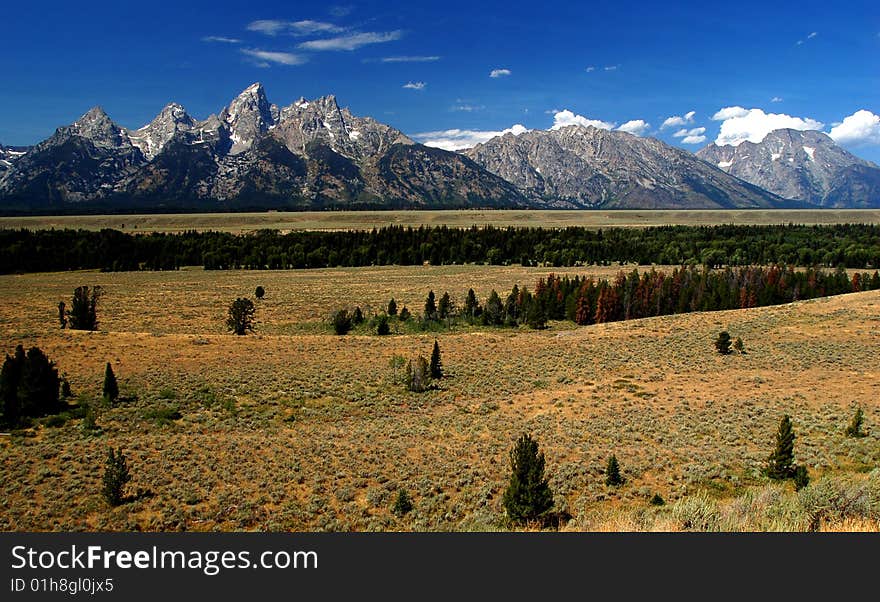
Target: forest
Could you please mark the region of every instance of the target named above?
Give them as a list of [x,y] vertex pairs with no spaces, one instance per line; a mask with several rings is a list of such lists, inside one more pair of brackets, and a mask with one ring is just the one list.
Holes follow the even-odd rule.
[[666,226],[643,228],[586,229],[581,227],[551,228],[523,227],[519,228],[475,227],[467,228],[391,226],[370,230],[280,232],[275,230],[262,230],[247,234],[186,231],[178,233],[135,233],[109,229],[99,231],[0,229],[0,274],[88,269],[110,271],[171,270],[186,266],[202,266],[206,269],[294,269],[381,265],[517,264],[549,267],[622,264],[701,265],[708,267],[786,264],[791,266],[869,269],[880,267],[880,226],[861,224],[803,226],[791,224],[770,226]]

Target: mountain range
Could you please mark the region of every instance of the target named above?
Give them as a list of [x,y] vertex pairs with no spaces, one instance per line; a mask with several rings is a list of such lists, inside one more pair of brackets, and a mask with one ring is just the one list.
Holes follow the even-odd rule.
[[880,207],[880,167],[850,155],[821,132],[776,131],[759,144],[745,143],[735,147],[709,146],[695,155],[652,138],[582,126],[505,135],[458,153],[420,145],[395,128],[339,107],[335,96],[298,100],[283,108],[269,102],[262,84],[250,85],[218,113],[197,121],[180,104],[168,103],[150,123],[136,130],[119,126],[98,106],[33,147],[0,147],[0,210],[6,213],[54,213],[203,210],[370,208],[654,208]]

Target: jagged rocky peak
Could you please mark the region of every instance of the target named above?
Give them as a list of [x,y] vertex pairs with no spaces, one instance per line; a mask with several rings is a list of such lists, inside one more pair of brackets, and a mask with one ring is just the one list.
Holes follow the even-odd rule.
[[606,130],[590,126],[574,125],[554,130],[534,130],[520,134],[496,137],[463,153],[489,171],[511,182],[534,196],[570,206],[584,207],[645,208],[771,207],[781,200],[706,165],[686,151],[673,147],[653,138],[640,138],[624,132]]
[[[744,141],[737,145],[709,145],[696,153],[699,158],[739,178],[786,198],[824,206],[836,206],[841,203],[859,206],[878,202],[872,197],[877,177],[877,166],[853,155],[839,146],[824,132],[808,130],[779,129],[768,133],[759,143]],[[842,181],[848,181],[845,191],[839,187]]]
[[241,93],[221,112],[219,119],[228,128],[229,136],[231,143],[230,154],[237,154],[250,148],[259,136],[268,131],[275,123],[278,112],[277,106],[273,108],[268,101],[262,84],[258,82],[248,87]]
[[158,115],[148,124],[136,130],[129,130],[128,135],[133,145],[140,149],[148,160],[152,160],[178,132],[190,132],[195,127],[196,123],[183,106],[173,102],[166,105]]
[[88,111],[70,126],[72,133],[88,139],[97,147],[114,147],[127,146],[129,142],[128,137],[124,130],[114,122],[110,118],[100,106],[96,106]]
[[335,152],[357,161],[388,150],[393,144],[413,144],[412,140],[396,129],[371,119],[354,116],[347,108],[340,108],[334,95],[326,95],[313,100],[300,99],[282,109],[278,125],[273,132],[292,152],[307,156],[309,145],[315,143],[329,147]]

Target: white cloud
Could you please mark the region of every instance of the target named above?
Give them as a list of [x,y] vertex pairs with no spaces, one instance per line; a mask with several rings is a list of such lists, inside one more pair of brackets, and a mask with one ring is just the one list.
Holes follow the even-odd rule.
[[716,145],[729,145],[736,146],[745,141],[760,143],[769,132],[780,129],[811,130],[819,130],[824,125],[820,122],[809,118],[801,118],[782,114],[766,113],[760,109],[753,109],[747,110],[741,107],[727,107],[719,111],[713,116],[713,120],[722,121],[719,134],[715,141]]
[[683,128],[674,133],[672,137],[679,138],[683,144],[700,144],[706,141],[706,136],[704,135],[706,131],[706,127],[699,127],[690,129]]
[[589,66],[585,69],[587,73],[588,72],[592,72],[595,71],[595,67],[593,66]]
[[775,103],[783,102],[783,98],[777,96],[773,96],[775,97],[771,98],[770,102]]
[[581,115],[576,114],[571,111],[567,110],[557,111],[554,115],[554,122],[550,129],[555,130],[572,125],[589,126],[608,130],[613,129],[615,124],[598,120],[590,119]]
[[695,115],[695,111],[690,111],[682,116],[671,116],[665,119],[660,129],[662,130],[674,127],[680,127],[692,123]]
[[616,71],[619,67],[619,65],[610,65],[612,66],[608,66],[604,67],[604,71]]
[[409,82],[401,87],[407,89],[422,90],[428,85],[424,82]]
[[510,76],[512,74],[511,70],[504,68],[497,68],[499,69],[494,69],[490,72],[489,77],[492,78],[498,78],[506,76]]
[[266,35],[275,36],[279,34],[284,33],[296,36],[304,36],[318,34],[324,34],[341,33],[347,29],[330,23],[310,20],[295,21],[295,22],[279,20],[258,20],[250,23],[246,26],[246,30],[262,33]]
[[842,122],[831,129],[829,135],[839,144],[847,146],[880,145],[880,116],[869,111],[862,109],[844,118]]
[[807,39],[811,39],[817,36],[818,35],[816,31],[812,32],[807,36]]
[[395,56],[393,57],[385,57],[379,60],[383,63],[397,63],[420,62],[431,62],[440,60],[441,56]]
[[510,128],[499,131],[470,130],[454,129],[420,133],[411,137],[425,145],[451,151],[467,149],[496,137],[508,134],[518,135],[530,131],[521,124],[516,124]]
[[221,43],[236,44],[241,43],[241,39],[232,38],[221,36],[206,36],[201,39],[204,42],[216,42]]
[[741,117],[748,115],[749,111],[748,110],[738,106],[733,106],[721,109],[713,115],[711,119],[715,121],[723,121],[729,119]]
[[640,137],[646,134],[650,128],[650,124],[640,119],[636,120],[632,120],[628,121],[617,128],[615,128],[619,131],[627,132]]
[[358,33],[332,38],[313,40],[301,43],[297,46],[302,49],[316,51],[351,51],[367,45],[388,42],[400,39],[402,36],[402,31],[396,30],[388,32],[372,32]]
[[304,64],[308,58],[292,53],[267,51],[258,49],[241,49],[242,53],[254,59],[258,59],[262,63],[258,66],[268,66],[268,63],[275,63],[290,66]]
[[329,8],[329,13],[334,16],[339,17],[343,17],[349,15],[355,8],[351,5],[334,5]]

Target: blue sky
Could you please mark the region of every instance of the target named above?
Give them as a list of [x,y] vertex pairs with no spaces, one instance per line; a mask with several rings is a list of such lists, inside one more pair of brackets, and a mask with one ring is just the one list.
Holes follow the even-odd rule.
[[263,82],[270,100],[280,105],[332,93],[356,114],[373,116],[421,140],[450,148],[468,144],[509,128],[544,129],[569,123],[587,123],[649,135],[694,151],[713,141],[729,143],[758,139],[776,126],[823,130],[860,156],[880,163],[880,10],[876,2],[742,2],[731,4],[627,2],[615,3],[410,2],[393,5],[383,2],[318,3],[314,2],[179,2],[127,3],[7,3],[0,28],[3,45],[0,78],[0,144],[32,144],[50,135],[57,126],[70,123],[92,106],[101,105],[121,126],[138,127],[148,122],[169,100],[181,103],[198,119],[217,112],[252,81]]

